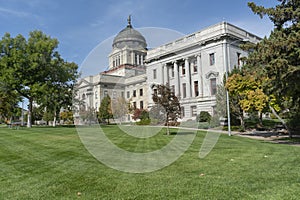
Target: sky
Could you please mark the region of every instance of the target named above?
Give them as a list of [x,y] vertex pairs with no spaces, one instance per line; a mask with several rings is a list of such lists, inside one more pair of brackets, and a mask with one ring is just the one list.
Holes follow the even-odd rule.
[[[108,53],[111,49],[111,42],[114,36],[127,25],[127,20],[129,13],[132,17],[132,21],[133,27],[138,29],[146,38],[148,46],[152,48],[160,44],[148,42],[152,34],[147,35],[144,31],[148,31],[154,28],[162,30],[167,30],[166,34],[170,36],[170,40],[184,34],[190,34],[222,21],[226,21],[261,37],[268,36],[273,28],[273,25],[268,18],[260,19],[259,16],[253,14],[247,4],[248,0],[173,0],[63,0],[0,0],[0,32],[1,38],[6,32],[10,33],[13,37],[19,34],[28,37],[29,32],[35,30],[40,30],[54,38],[57,38],[60,42],[58,50],[64,59],[68,61],[77,63],[82,68],[86,62],[86,58],[98,47],[104,48]],[[253,0],[256,4],[271,8],[279,2],[275,0]],[[168,40],[161,40],[162,44]]]

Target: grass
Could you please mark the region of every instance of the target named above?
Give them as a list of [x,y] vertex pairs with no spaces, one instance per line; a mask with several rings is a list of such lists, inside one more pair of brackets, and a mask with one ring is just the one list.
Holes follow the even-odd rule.
[[[0,199],[144,199],[298,199],[300,188],[300,148],[286,145],[275,144],[234,136],[221,135],[217,144],[208,156],[200,160],[198,156],[201,144],[205,136],[205,132],[198,132],[194,141],[186,153],[171,165],[155,172],[140,174],[125,173],[108,168],[90,155],[82,144],[74,128],[52,128],[38,128],[14,130],[6,128],[0,128]],[[151,150],[158,149],[169,142],[175,135],[167,136],[161,133],[149,139],[137,139],[123,133],[115,126],[104,126],[107,136],[117,145],[129,151],[144,152]],[[80,197],[76,194],[80,192]]]

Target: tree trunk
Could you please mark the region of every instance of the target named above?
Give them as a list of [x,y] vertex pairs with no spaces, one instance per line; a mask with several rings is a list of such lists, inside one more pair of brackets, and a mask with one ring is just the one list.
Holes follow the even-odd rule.
[[286,123],[276,112],[274,108],[269,105],[269,107],[272,112],[283,125],[286,129],[288,133],[290,138],[292,138],[292,134],[287,125],[286,124]]
[[32,98],[28,98],[29,101],[28,112],[27,127],[30,128],[32,127],[32,113],[33,103],[33,99]]
[[262,112],[259,112],[259,123],[262,127],[263,126],[262,119]]
[[54,115],[53,122],[52,126],[55,127],[56,127],[56,109],[54,109]]
[[242,116],[244,115],[240,116],[240,121],[243,132],[245,129],[245,125],[244,116]]
[[166,121],[167,127],[167,135],[170,135],[169,124],[169,114],[167,112],[167,117]]

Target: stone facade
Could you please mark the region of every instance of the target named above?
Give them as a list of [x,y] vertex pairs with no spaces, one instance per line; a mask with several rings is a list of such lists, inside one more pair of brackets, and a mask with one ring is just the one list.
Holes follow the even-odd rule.
[[[132,28],[130,18],[129,18],[127,27],[120,32],[116,37],[113,44],[113,49],[109,57],[110,61],[109,70],[93,76],[86,77],[80,80],[78,84],[78,98],[83,101],[85,107],[92,107],[98,110],[101,101],[105,95],[109,95],[113,99],[119,97],[124,97],[133,107],[145,109],[149,109],[153,106],[151,86],[154,84],[168,84],[180,99],[182,110],[182,120],[194,119],[201,111],[207,111],[213,115],[216,102],[215,96],[216,92],[216,85],[221,84],[225,72],[231,70],[234,66],[239,67],[243,64],[239,58],[247,56],[248,52],[243,51],[239,46],[243,42],[248,41],[252,43],[257,43],[262,39],[240,28],[226,22],[222,22],[181,38],[169,43],[150,50],[146,50],[146,41],[141,34]],[[129,116],[127,120],[132,120]]]

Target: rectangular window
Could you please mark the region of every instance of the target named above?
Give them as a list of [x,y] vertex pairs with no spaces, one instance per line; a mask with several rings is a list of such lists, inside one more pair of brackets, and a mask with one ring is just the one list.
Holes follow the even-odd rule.
[[136,90],[133,90],[133,97],[136,97]]
[[95,99],[98,99],[98,93],[99,92],[95,91]]
[[141,89],[139,90],[140,96],[143,96],[143,89]]
[[134,64],[136,64],[137,66],[138,62],[138,55],[135,54],[135,58],[134,56],[135,60]]
[[216,78],[212,78],[211,80],[210,78],[210,85],[211,91],[211,95],[215,95],[217,91]]
[[127,98],[130,98],[130,91],[127,91]]
[[213,53],[209,54],[210,64],[210,65],[214,65],[215,63],[215,55],[216,54]]
[[184,63],[181,68],[182,68],[182,75],[186,75],[184,74],[186,73]]
[[196,98],[199,94],[199,92],[198,81],[194,81],[194,92]]
[[144,108],[143,103],[143,101],[140,101],[140,109],[143,109]]
[[172,85],[171,88],[171,92],[173,92],[176,96],[175,91],[175,85]]
[[136,109],[136,102],[133,102],[133,108]]
[[195,106],[191,106],[191,116],[193,117],[197,116],[197,107]]
[[124,98],[124,92],[122,90],[121,95],[121,97]]
[[181,118],[185,117],[185,111],[184,107],[181,107]]
[[108,96],[108,91],[106,90],[104,90],[104,97]]
[[194,60],[193,63],[193,72],[196,73],[197,73],[198,70],[197,65],[197,60]]
[[176,77],[175,76],[175,73],[174,66],[172,66],[171,71],[172,78]]
[[184,83],[182,84],[183,94],[183,98],[186,98],[186,83]]
[[240,58],[241,60],[240,56],[241,58],[241,53],[237,52],[237,66],[240,67],[241,65],[241,61]]
[[157,77],[157,70],[155,68],[153,71],[153,79],[156,79]]
[[115,91],[113,91],[112,99],[116,99],[117,96],[117,92]]

